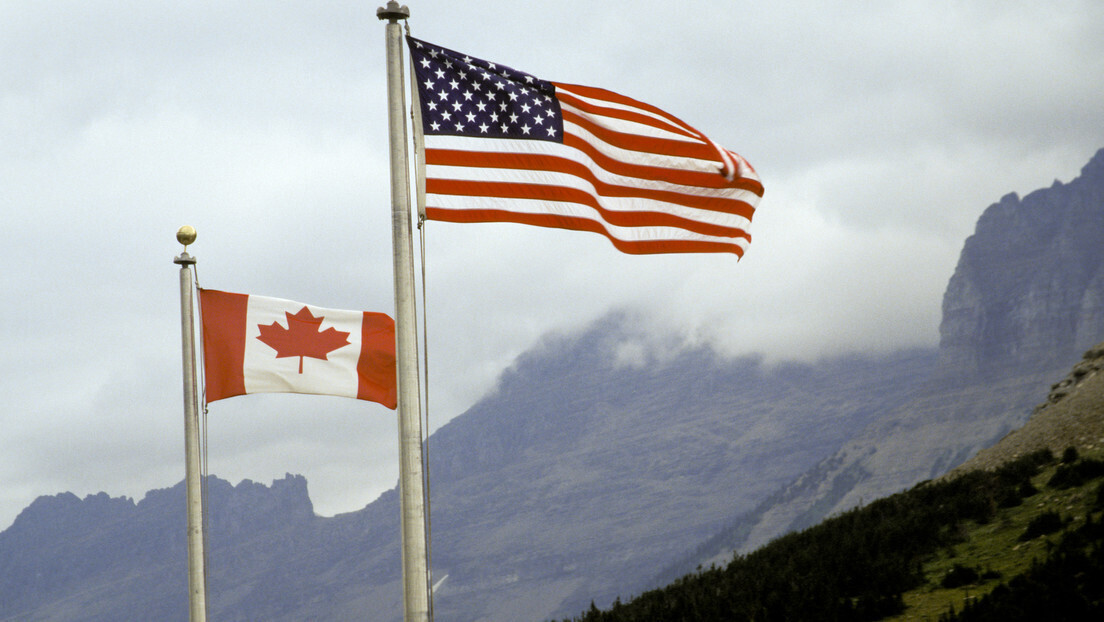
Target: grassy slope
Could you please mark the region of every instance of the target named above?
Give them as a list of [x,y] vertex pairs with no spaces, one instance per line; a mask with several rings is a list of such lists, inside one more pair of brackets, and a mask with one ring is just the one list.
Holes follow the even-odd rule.
[[[1033,519],[1046,512],[1056,512],[1069,521],[1064,532],[1082,525],[1096,498],[1096,489],[1102,480],[1098,478],[1077,487],[1058,490],[1046,485],[1060,465],[1055,464],[1044,468],[1031,481],[1040,492],[1025,499],[1023,505],[999,509],[995,519],[986,524],[969,523],[963,534],[965,540],[940,552],[923,566],[927,583],[904,594],[905,612],[888,620],[936,620],[950,609],[961,611],[967,600],[980,598],[997,586],[1026,571],[1034,560],[1046,560],[1048,549],[1061,537],[1061,532],[1037,537],[1022,543],[1019,539]],[[977,569],[980,575],[992,570],[1000,576],[980,580],[976,583],[948,589],[941,586],[942,580],[956,564]],[[1104,450],[1081,452],[1081,458],[1104,459]]]
[[[978,472],[949,480],[921,484],[910,490],[850,511],[807,530],[785,536],[750,554],[733,560],[727,567],[703,570],[602,612],[593,607],[574,622],[689,622],[701,620],[929,620],[934,622],[950,611],[961,612],[968,599],[980,599],[1003,583],[1020,582],[1035,562],[1044,562],[1063,536],[1085,525],[1088,514],[1094,511],[1096,547],[1100,547],[1100,508],[1104,503],[1104,450],[1084,451],[1073,467],[1094,461],[1099,474],[1077,485],[1064,487],[1050,483],[1055,474],[1072,467],[1037,453],[1009,463],[990,475]],[[947,589],[943,583],[956,565],[982,576]],[[1051,534],[1022,540],[1029,528],[1048,515],[1057,524]],[[1063,587],[1076,590],[1081,581],[1061,579]],[[1089,595],[1090,607],[1099,609],[1100,598]]]

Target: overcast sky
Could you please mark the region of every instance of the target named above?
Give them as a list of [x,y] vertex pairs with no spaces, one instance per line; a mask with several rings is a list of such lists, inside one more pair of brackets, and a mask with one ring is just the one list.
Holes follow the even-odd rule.
[[[629,351],[647,351],[648,340],[711,344],[730,355],[758,352],[773,360],[937,344],[942,291],[981,210],[1008,192],[1024,193],[1072,178],[1104,142],[1104,4],[1098,0],[837,2],[651,1],[410,1],[412,35],[549,79],[604,87],[664,108],[750,160],[766,185],[747,256],[622,256],[600,235],[505,225],[428,224],[426,251],[433,428],[473,405],[515,357],[549,333],[577,330],[616,308],[632,311],[643,339]],[[288,298],[328,307],[393,312],[383,28],[374,11],[385,2],[0,1],[0,209],[3,215],[0,280],[10,301],[1,310],[0,530],[39,495],[63,492],[135,497],[184,478],[177,227],[195,225],[199,282],[205,287]],[[358,510],[398,480],[395,412],[374,404],[339,398],[263,394],[215,402],[209,414],[209,471],[235,483],[246,477],[267,484],[288,472],[306,475],[317,513]]]

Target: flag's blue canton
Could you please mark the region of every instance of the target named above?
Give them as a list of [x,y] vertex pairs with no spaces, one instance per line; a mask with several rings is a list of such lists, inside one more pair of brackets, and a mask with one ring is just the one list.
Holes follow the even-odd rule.
[[559,104],[552,84],[511,68],[468,56],[408,37],[418,86],[424,134],[506,138],[534,139],[563,142],[563,123]]

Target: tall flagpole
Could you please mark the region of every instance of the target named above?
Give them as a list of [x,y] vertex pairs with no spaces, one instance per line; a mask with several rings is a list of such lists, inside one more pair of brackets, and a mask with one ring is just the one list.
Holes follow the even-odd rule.
[[192,267],[197,261],[187,253],[187,246],[196,240],[196,232],[191,226],[183,226],[177,233],[177,239],[185,248],[181,255],[174,259],[174,263],[180,265],[180,280],[182,331],[184,412],[185,422],[185,453],[187,524],[188,573],[190,622],[206,622],[206,609],[202,497],[201,492],[197,375],[192,282]]
[[422,451],[421,414],[416,323],[413,248],[411,224],[408,159],[402,60],[402,31],[398,22],[409,17],[409,8],[390,0],[386,7],[377,9],[377,18],[386,21],[386,47],[392,212],[393,256],[394,271],[399,444],[400,452],[400,484],[404,622],[429,622],[429,586]]

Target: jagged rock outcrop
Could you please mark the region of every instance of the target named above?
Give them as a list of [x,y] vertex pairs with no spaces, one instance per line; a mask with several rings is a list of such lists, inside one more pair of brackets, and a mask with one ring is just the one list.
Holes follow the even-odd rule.
[[1055,182],[1050,188],[1037,190],[1022,198],[1010,193],[984,211],[972,236],[968,238],[944,296],[940,340],[940,364],[947,376],[1005,373],[1011,368],[1034,369],[1065,366],[1104,334],[1104,148],[1083,168],[1079,177],[1066,184]]

